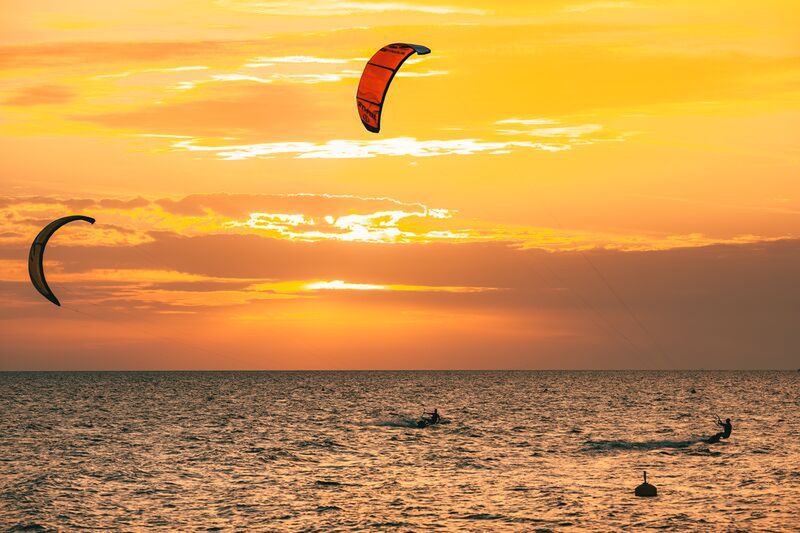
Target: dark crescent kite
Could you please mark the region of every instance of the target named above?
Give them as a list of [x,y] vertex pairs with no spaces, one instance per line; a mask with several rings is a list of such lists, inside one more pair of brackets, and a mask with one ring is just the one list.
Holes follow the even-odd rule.
[[50,223],[44,228],[40,232],[34,240],[30,249],[28,265],[29,275],[32,283],[37,290],[41,294],[55,305],[60,306],[60,303],[48,285],[45,276],[43,268],[43,261],[44,251],[48,241],[55,232],[64,225],[74,221],[80,220],[94,224],[96,219],[90,217],[79,215],[73,215],[60,218]]
[[414,53],[421,55],[429,54],[431,50],[425,46],[412,44],[396,43],[385,46],[375,53],[366,65],[359,82],[356,101],[359,115],[363,124],[368,131],[375,133],[380,132],[380,119],[387,91],[395,75],[403,63]]

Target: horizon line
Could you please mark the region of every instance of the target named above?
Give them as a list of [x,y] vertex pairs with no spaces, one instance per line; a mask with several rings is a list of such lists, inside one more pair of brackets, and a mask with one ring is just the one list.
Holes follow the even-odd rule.
[[659,369],[630,368],[620,369],[587,368],[573,369],[510,369],[498,368],[496,369],[28,369],[0,370],[0,374],[11,373],[46,373],[50,372],[73,373],[124,373],[147,372],[219,373],[224,372],[273,372],[290,373],[313,372],[434,372],[800,372],[800,368],[695,368]]

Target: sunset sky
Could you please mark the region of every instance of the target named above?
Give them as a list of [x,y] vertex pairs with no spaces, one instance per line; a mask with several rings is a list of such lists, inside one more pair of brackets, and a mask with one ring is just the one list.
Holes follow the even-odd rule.
[[[278,2],[247,0],[140,0],[136,2],[0,0],[0,369],[800,368],[800,11],[795,0],[531,1],[405,0]],[[379,47],[396,41],[427,45],[433,53],[409,59],[389,90],[380,135],[365,131],[355,109],[355,90],[365,62]],[[45,257],[49,282],[64,305],[59,309],[40,296],[28,281],[27,256],[31,241],[46,222],[69,213],[93,216],[97,224],[72,223],[53,236]]]

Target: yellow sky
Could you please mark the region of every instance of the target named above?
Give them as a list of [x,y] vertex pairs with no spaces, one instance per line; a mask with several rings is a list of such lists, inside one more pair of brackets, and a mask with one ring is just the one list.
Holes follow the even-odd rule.
[[[0,28],[0,152],[2,156],[0,211],[0,331],[8,343],[0,357],[1,368],[379,368],[713,366],[792,366],[791,349],[800,347],[784,281],[791,280],[800,229],[800,12],[793,1],[508,1],[498,5],[477,1],[359,1],[143,0],[138,2],[5,0]],[[355,110],[355,88],[367,57],[389,42],[419,42],[434,52],[408,60],[389,91],[380,135],[365,132]],[[66,308],[57,310],[27,284],[26,262],[28,243],[47,221],[67,213],[97,217],[96,226],[62,228],[47,253],[49,277]],[[30,343],[29,335],[46,323],[50,332]],[[773,347],[772,360],[755,357],[765,347]],[[162,357],[136,359],[145,347]]]

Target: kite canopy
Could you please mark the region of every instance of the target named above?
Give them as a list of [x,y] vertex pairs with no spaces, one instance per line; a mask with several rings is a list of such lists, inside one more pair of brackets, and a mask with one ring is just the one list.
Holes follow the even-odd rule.
[[380,132],[380,119],[387,91],[395,75],[406,59],[415,53],[422,55],[428,54],[432,51],[425,46],[412,44],[394,43],[384,47],[374,54],[365,67],[360,80],[357,93],[357,107],[359,115],[363,124],[368,131],[375,133]]
[[60,307],[60,303],[48,285],[45,276],[43,268],[43,257],[45,248],[50,237],[60,228],[66,224],[79,220],[95,224],[95,219],[90,217],[78,215],[73,215],[60,218],[50,223],[44,228],[40,232],[34,240],[31,246],[29,255],[28,268],[31,281],[37,291],[54,304]]

